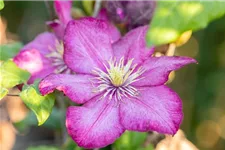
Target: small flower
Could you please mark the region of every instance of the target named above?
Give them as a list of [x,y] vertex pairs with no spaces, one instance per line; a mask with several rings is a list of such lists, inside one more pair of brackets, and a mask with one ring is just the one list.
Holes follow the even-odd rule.
[[127,24],[129,30],[137,27],[140,26],[149,24],[150,21],[152,17],[156,6],[156,2],[154,1],[108,1],[106,2],[105,3],[105,7],[107,11],[107,13],[110,19],[111,20],[117,23],[123,23]]
[[145,26],[137,28],[129,32],[115,43],[111,43],[111,40],[107,22],[91,18],[85,18],[80,20],[76,20],[69,22],[65,32],[64,41],[65,50],[64,55],[65,62],[77,75],[66,74],[50,75],[43,79],[39,85],[40,92],[44,95],[52,92],[56,89],[62,91],[73,101],[79,104],[84,104],[81,106],[70,106],[67,111],[66,122],[66,126],[69,134],[78,145],[85,148],[97,148],[104,147],[114,142],[125,130],[145,132],[151,130],[168,134],[175,134],[179,128],[183,117],[181,100],[177,94],[165,85],[170,72],[178,69],[188,64],[197,62],[194,59],[186,57],[151,57],[155,49],[146,47],[145,37],[148,27]]
[[[17,65],[17,66],[26,70],[30,72],[31,73],[31,77],[28,82],[29,84],[34,82],[33,81],[38,78],[41,79],[48,75],[52,73],[71,73],[71,71],[64,62],[63,57],[64,48],[63,45],[62,40],[62,36],[58,36],[56,35],[60,35],[62,30],[61,29],[59,30],[55,30],[55,33],[45,32],[40,34],[31,42],[24,46],[20,52],[15,56],[13,60]],[[68,1],[54,1],[55,11],[56,9],[57,14],[59,17],[61,25],[65,26],[71,19],[70,14],[70,10],[72,6],[72,3]],[[61,34],[64,34],[64,30],[63,33]],[[65,30],[65,28],[62,29]]]
[[[72,71],[68,68],[63,59],[64,48],[62,40],[63,39],[64,31],[68,22],[72,19],[71,15],[72,1],[60,1],[56,0],[54,3],[55,10],[57,15],[59,19],[57,20],[46,22],[54,31],[54,33],[46,32],[40,34],[31,42],[24,46],[17,56],[14,57],[14,62],[21,68],[25,69],[31,73],[31,77],[28,83],[33,83],[34,80],[38,78],[41,79],[48,75],[52,73],[72,73]],[[105,12],[101,11],[98,16],[98,18],[106,21],[109,27],[108,29],[111,35],[111,41],[112,43],[116,41],[120,38],[120,33],[116,27],[109,22]]]
[[52,73],[71,73],[70,69],[67,66],[64,62],[63,57],[63,52],[64,48],[63,47],[62,42],[59,41],[53,33],[46,32],[39,35],[31,42],[24,46],[20,52],[13,58],[13,60],[17,65],[17,66],[26,70],[30,72],[31,73],[31,77],[28,82],[30,85],[36,79],[41,79],[48,75]]

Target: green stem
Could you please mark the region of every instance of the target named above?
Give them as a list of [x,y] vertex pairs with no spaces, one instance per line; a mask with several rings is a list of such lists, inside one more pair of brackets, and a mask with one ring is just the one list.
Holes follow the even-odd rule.
[[101,6],[101,1],[103,0],[96,0],[95,3],[93,15],[93,17],[97,17],[98,14],[100,10]]
[[54,19],[54,14],[48,0],[45,0],[44,2],[49,16],[49,19],[52,20]]
[[[63,95],[60,93],[57,97],[56,99],[57,103],[59,106],[59,108],[63,111],[64,115],[66,111],[66,106],[64,101],[66,100],[63,99]],[[65,125],[65,121],[63,118],[61,121],[60,119],[62,130],[62,143],[65,143],[67,139],[68,136],[67,131]]]
[[19,94],[7,94],[7,96],[12,96],[19,97]]

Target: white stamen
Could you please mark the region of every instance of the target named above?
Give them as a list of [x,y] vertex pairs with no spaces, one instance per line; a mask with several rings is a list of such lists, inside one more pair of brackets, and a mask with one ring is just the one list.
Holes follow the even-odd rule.
[[50,59],[51,59],[52,63],[52,67],[53,65],[56,69],[53,71],[56,73],[65,73],[67,74],[72,73],[70,69],[67,66],[63,60],[63,53],[64,49],[63,47],[63,43],[58,41],[57,39],[55,42],[55,48],[49,46],[49,50],[52,52],[46,55],[46,57]]
[[104,64],[103,65],[105,66],[106,72],[96,67],[94,71],[93,69],[93,73],[98,76],[93,78],[92,82],[99,85],[94,91],[97,92],[105,92],[102,97],[104,98],[104,97],[108,96],[110,100],[114,99],[116,103],[124,102],[122,97],[129,97],[129,96],[133,97],[137,97],[138,95],[138,90],[130,84],[137,81],[143,79],[143,77],[139,77],[144,73],[144,68],[140,67],[136,70],[137,64],[132,65],[133,59],[129,60],[128,61],[125,66],[124,62],[124,58],[121,58],[118,63],[114,57],[114,59],[110,59],[110,61],[108,61],[108,66]]

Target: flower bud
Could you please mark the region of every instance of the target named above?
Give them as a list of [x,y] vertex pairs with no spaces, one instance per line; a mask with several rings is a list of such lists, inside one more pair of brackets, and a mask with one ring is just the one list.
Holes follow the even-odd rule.
[[132,29],[142,25],[150,24],[149,23],[152,18],[156,4],[156,2],[154,1],[108,1],[104,3],[107,11],[108,16],[110,19],[111,20],[116,23],[123,23],[127,25],[128,29]]

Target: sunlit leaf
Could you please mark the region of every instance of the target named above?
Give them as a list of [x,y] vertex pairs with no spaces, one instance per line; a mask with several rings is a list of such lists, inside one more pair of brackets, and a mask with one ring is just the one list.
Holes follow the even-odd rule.
[[4,7],[4,4],[3,0],[0,0],[0,9],[1,11]]
[[17,67],[15,63],[13,61],[9,60],[5,62],[3,62],[0,66],[0,86],[6,88],[11,88],[19,84],[24,83],[29,79],[30,75],[30,73]]
[[21,99],[22,99],[27,106],[29,108],[34,112],[36,116],[38,121],[38,125],[40,126],[41,125],[47,120],[50,115],[52,111],[53,105],[54,107],[55,98],[53,94],[45,95],[47,96],[42,96],[39,91],[38,86],[39,82],[37,81],[35,81],[35,83],[31,85],[27,86],[25,86],[20,94]]
[[8,91],[6,88],[4,88],[0,87],[0,99],[1,101],[3,97],[7,95]]
[[175,46],[180,46],[188,42],[191,37],[192,33],[192,31],[190,30],[188,31],[187,31],[181,34],[181,36],[177,39],[175,43],[177,45]]
[[157,1],[157,7],[152,20],[150,24],[150,28],[147,34],[147,44],[150,46],[155,45],[159,45],[174,42],[186,31],[191,30],[195,31],[204,28],[213,20],[223,16],[225,13],[225,3],[221,1],[216,0],[214,1],[181,1],[176,0],[172,1]]
[[84,11],[82,9],[78,8],[73,8],[72,10],[72,14],[73,18],[80,18],[86,16]]
[[86,14],[91,15],[93,11],[93,7],[94,1],[86,0],[84,1],[82,1],[82,6],[83,4],[84,10],[88,13]]

